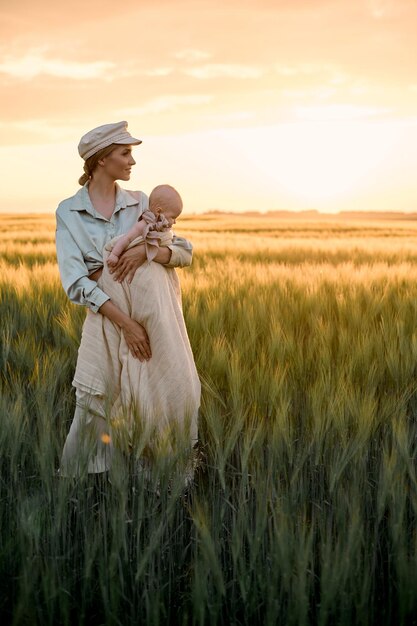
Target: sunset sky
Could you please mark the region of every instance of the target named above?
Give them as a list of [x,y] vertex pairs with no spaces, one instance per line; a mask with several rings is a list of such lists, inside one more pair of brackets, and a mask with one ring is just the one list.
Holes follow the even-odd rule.
[[158,183],[168,182],[179,188],[187,211],[228,210],[316,209],[325,211],[354,210],[417,211],[417,0],[229,0],[191,1],[147,0],[101,1],[0,0],[0,157],[1,171],[0,211],[53,211],[60,200],[76,192],[83,165],[76,148],[81,135],[98,124],[128,120],[130,133],[143,139],[143,144],[133,150],[137,163],[127,188],[149,191]]

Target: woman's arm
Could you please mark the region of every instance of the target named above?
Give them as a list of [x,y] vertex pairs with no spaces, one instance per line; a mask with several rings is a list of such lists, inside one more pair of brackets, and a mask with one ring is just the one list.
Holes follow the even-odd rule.
[[[112,275],[113,273],[113,278],[119,282],[122,282],[125,278],[130,284],[136,271],[146,260],[146,253],[145,246],[134,246],[122,254],[115,268],[109,270]],[[162,264],[167,264],[170,262],[172,253],[168,247],[160,247],[154,259],[153,260]]]
[[[190,242],[183,238],[174,236],[173,241],[169,246],[160,247],[157,254],[153,260],[169,267],[183,267],[190,266],[192,261],[192,246]],[[135,246],[124,252],[121,256],[116,266],[111,271],[115,280],[122,282],[125,278],[130,283],[136,271],[146,260],[146,251],[144,246]]]
[[67,295],[74,304],[82,305],[86,306],[96,313],[101,306],[110,298],[97,286],[97,282],[89,278],[89,271],[87,267],[81,250],[71,233],[64,220],[57,210],[56,219],[56,242],[57,258],[62,284]]
[[135,358],[137,358],[142,361],[151,359],[151,350],[148,336],[144,328],[137,322],[124,313],[109,299],[100,307],[99,312],[121,328],[129,349]]
[[57,223],[56,238],[57,258],[63,286],[68,296],[73,303],[86,306],[96,313],[99,312],[118,325],[122,330],[128,346],[133,355],[142,361],[151,358],[151,353],[148,336],[144,328],[137,322],[122,312],[97,285],[96,280],[91,280],[88,276],[88,270],[81,251],[62,218],[57,212]]

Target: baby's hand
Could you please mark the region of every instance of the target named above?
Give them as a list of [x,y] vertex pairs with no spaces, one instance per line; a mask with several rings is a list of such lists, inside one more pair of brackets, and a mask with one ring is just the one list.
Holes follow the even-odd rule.
[[107,259],[107,264],[108,266],[113,268],[116,266],[119,259],[113,252],[110,252],[110,253]]

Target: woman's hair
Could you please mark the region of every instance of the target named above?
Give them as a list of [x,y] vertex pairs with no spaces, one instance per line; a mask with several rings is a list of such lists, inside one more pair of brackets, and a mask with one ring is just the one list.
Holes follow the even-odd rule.
[[112,144],[100,150],[87,159],[85,160],[83,169],[84,169],[83,175],[79,178],[78,183],[82,186],[91,178],[93,173],[97,166],[99,161],[105,157],[109,156],[112,151],[117,147],[117,144]]

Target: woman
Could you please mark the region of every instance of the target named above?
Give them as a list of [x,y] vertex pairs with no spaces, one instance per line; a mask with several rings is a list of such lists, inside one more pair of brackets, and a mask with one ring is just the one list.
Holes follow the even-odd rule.
[[[56,237],[57,257],[63,286],[71,301],[88,307],[73,384],[76,389],[76,410],[61,458],[61,475],[74,475],[86,470],[91,474],[109,470],[115,451],[111,424],[133,406],[147,424],[157,429],[160,416],[167,427],[170,417],[162,412],[158,385],[149,386],[155,379],[155,368],[163,370],[165,387],[178,369],[172,332],[154,312],[170,304],[178,317],[178,292],[176,299],[171,296],[177,288],[174,267],[190,266],[192,255],[191,243],[175,236],[170,246],[160,247],[153,262],[141,268],[145,260],[145,246],[133,246],[121,256],[110,277],[108,267],[103,274],[103,248],[110,239],[129,230],[148,207],[148,198],[141,192],[128,192],[120,188],[115,180],[129,180],[131,169],[135,162],[132,155],[132,146],[142,143],[128,133],[126,121],[95,128],[82,137],[78,147],[80,156],[84,159],[84,175],[78,180],[82,187],[74,196],[61,202],[56,213],[57,224]],[[197,415],[200,387],[184,326],[176,336],[181,346],[181,358],[187,362],[187,375],[182,386],[183,406],[188,412],[188,432],[191,446],[197,435]],[[130,290],[142,289],[148,285],[146,314],[137,303],[132,307]],[[155,339],[162,333],[164,339],[155,356],[150,328]],[[177,407],[171,421],[178,421],[181,407]],[[136,287],[132,281],[141,271],[141,280]],[[152,305],[156,293],[160,301]]]

